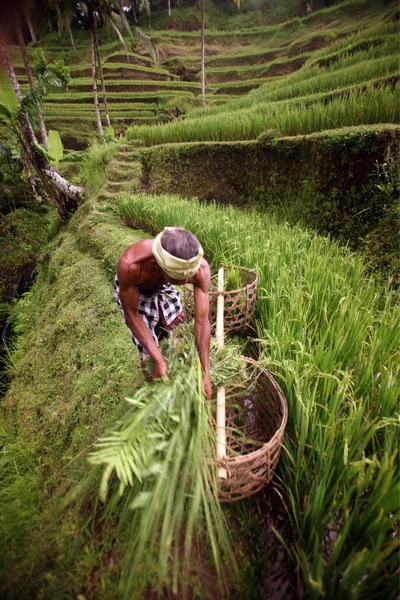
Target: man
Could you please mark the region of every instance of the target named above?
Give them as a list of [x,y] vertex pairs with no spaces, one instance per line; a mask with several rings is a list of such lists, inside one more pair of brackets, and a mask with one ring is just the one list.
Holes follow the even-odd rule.
[[153,358],[155,365],[152,378],[168,377],[166,363],[157,342],[185,318],[183,312],[179,294],[172,284],[182,285],[188,283],[194,284],[195,320],[195,339],[203,371],[203,383],[206,396],[211,400],[212,392],[209,374],[210,329],[209,312],[209,287],[211,278],[209,265],[203,257],[203,250],[196,236],[185,229],[178,227],[167,227],[153,239],[144,239],[128,247],[120,259],[114,283],[114,294],[140,354],[143,367],[145,359],[149,355]]

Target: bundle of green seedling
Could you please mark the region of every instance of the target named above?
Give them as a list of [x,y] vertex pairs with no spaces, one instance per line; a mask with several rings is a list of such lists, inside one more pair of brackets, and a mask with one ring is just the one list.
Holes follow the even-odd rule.
[[[216,575],[223,589],[227,575],[231,581],[237,573],[231,537],[218,496],[218,485],[215,456],[215,429],[212,416],[214,403],[207,400],[203,394],[202,371],[194,342],[192,325],[178,327],[179,331],[163,350],[168,366],[169,379],[147,383],[129,400],[130,408],[109,434],[98,441],[96,450],[90,457],[90,462],[104,467],[100,488],[100,498],[107,503],[107,511],[118,515],[118,526],[129,535],[121,592],[124,597],[128,597],[140,580],[142,586],[171,589],[175,593],[181,592],[187,583],[189,571],[199,559],[193,557],[193,548],[198,541],[208,557],[212,557]],[[245,371],[236,346],[219,351],[213,345],[210,362],[213,384],[240,382],[245,385]]]

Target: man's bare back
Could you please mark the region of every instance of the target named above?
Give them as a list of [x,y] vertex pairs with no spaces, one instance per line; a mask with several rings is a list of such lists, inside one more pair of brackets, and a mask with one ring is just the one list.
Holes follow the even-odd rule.
[[152,378],[167,377],[167,368],[164,358],[139,312],[140,288],[147,290],[152,290],[163,284],[169,284],[182,285],[188,283],[193,284],[194,288],[195,312],[195,338],[203,371],[203,377],[204,389],[207,397],[211,398],[212,393],[209,375],[209,358],[210,336],[209,307],[209,288],[211,276],[208,262],[202,257],[198,270],[193,276],[186,279],[175,279],[170,277],[159,265],[153,253],[154,239],[144,239],[128,247],[120,259],[117,270],[119,285],[119,295],[128,327],[154,360],[155,366]]

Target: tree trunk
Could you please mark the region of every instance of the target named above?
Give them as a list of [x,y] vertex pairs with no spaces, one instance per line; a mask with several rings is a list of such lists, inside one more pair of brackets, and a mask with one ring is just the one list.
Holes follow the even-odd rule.
[[74,50],[76,50],[75,44],[74,42],[71,26],[69,23],[68,27],[69,29],[69,33],[72,45]]
[[52,165],[46,161],[43,170],[46,175],[50,178],[57,188],[59,190],[66,196],[71,199],[75,201],[79,200],[83,197],[84,193],[84,189],[80,187],[73,185],[60,175]]
[[170,18],[171,14],[171,4],[170,0],[168,0],[168,15]]
[[201,77],[202,99],[202,107],[205,108],[206,106],[206,101],[205,78],[205,0],[201,0]]
[[97,61],[100,77],[102,88],[103,99],[105,111],[106,123],[109,128],[110,126],[110,119],[107,99],[106,95],[106,91],[101,60],[99,49],[98,41],[96,36],[96,47],[95,49],[96,53]]
[[[28,55],[27,53],[24,39],[23,34],[21,21],[19,15],[15,19],[15,26],[19,45],[23,59],[29,83],[31,90],[34,91],[35,90],[35,86],[33,74],[30,64]],[[46,150],[48,149],[48,144],[47,133],[42,113],[40,106],[38,106],[38,117],[40,130],[43,144]]]
[[58,3],[56,4],[57,20],[58,37],[61,37],[62,22],[60,9]]
[[25,9],[24,8],[24,13],[25,17],[29,30],[32,41],[37,41],[37,37],[29,14],[27,10]]
[[131,0],[131,5],[134,19],[135,25],[138,25],[138,23],[136,11],[135,2],[137,0]]
[[101,138],[104,138],[104,133],[101,121],[99,105],[99,101],[97,84],[96,63],[96,43],[97,39],[93,12],[91,9],[90,13],[91,33],[91,47],[92,69],[92,77],[94,98],[94,102],[96,118],[98,133]]

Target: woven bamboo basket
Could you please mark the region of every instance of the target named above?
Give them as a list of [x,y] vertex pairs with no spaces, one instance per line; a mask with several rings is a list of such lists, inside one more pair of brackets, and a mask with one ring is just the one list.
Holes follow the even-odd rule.
[[246,389],[240,388],[227,390],[226,401],[226,456],[217,462],[225,470],[226,476],[220,481],[219,498],[221,502],[232,502],[240,500],[256,493],[270,482],[279,460],[283,437],[288,415],[287,401],[281,389],[273,377],[263,368],[252,359],[243,357],[249,374],[250,385]]
[[[229,291],[223,291],[224,301],[224,332],[227,333],[235,331],[244,331],[250,327],[256,304],[258,277],[256,271],[243,267],[233,267],[225,266],[226,272],[233,268],[239,275],[241,287],[237,289]],[[210,320],[214,331],[217,311],[218,285],[218,274],[212,276],[209,295],[210,305]],[[192,286],[185,285],[182,292],[183,296],[185,314],[188,319],[194,318],[194,294]]]

